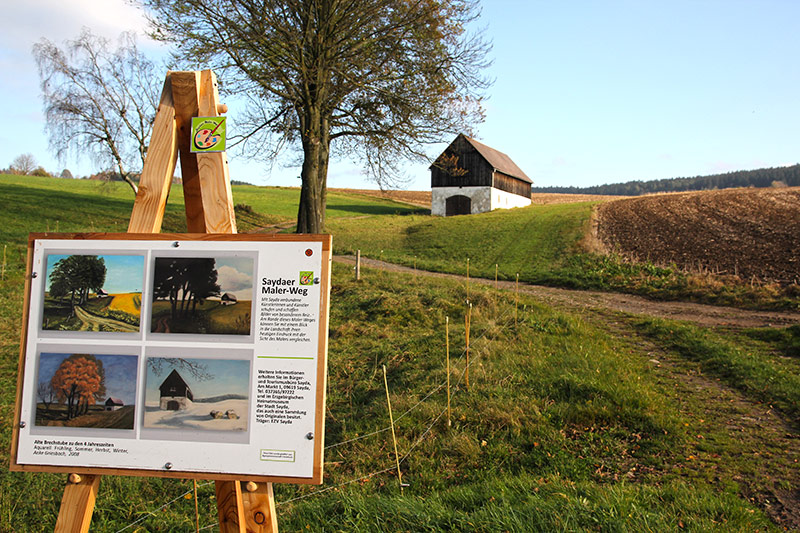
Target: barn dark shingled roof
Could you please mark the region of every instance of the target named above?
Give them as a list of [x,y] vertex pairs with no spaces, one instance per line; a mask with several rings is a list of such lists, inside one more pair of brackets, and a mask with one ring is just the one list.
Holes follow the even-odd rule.
[[499,151],[485,145],[465,135],[464,137],[483,157],[489,164],[493,166],[495,170],[529,183],[534,183],[531,179],[513,162],[509,156]]

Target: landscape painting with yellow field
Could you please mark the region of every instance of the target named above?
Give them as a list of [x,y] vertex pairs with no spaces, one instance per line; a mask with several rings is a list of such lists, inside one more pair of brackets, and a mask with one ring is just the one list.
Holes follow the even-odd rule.
[[126,332],[139,332],[142,290],[144,271],[144,257],[140,255],[58,255],[52,254],[47,257],[47,280],[44,297],[42,329],[63,331]]

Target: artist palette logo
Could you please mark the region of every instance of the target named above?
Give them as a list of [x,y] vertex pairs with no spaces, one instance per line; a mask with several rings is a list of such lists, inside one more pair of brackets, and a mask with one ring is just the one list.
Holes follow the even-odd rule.
[[304,286],[314,285],[315,281],[314,276],[314,271],[300,271],[299,276],[299,285]]

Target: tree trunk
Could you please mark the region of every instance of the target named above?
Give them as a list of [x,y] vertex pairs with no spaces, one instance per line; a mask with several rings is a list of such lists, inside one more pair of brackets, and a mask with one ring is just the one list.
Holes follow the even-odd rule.
[[301,176],[302,184],[298,216],[297,233],[320,233],[324,232],[326,203],[326,188],[330,141],[329,122],[319,111],[315,106],[308,106],[300,118],[303,135],[302,139],[304,158]]
[[125,170],[122,161],[121,157],[117,149],[115,144],[112,144],[112,155],[117,163],[118,171],[122,179],[132,188],[134,195],[138,194],[138,189],[137,185],[133,182],[129,175]]

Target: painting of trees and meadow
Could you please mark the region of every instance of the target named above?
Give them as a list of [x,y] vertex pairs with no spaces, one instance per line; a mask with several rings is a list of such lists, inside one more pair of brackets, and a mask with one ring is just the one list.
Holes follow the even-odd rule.
[[155,259],[151,332],[158,333],[224,334],[249,335],[251,330],[251,321],[253,286],[253,259],[240,257],[196,258],[170,257],[160,257]]
[[135,417],[135,399],[138,356],[128,355],[52,353],[42,353],[39,358],[35,424],[39,426],[59,426],[116,429],[133,429]]
[[43,330],[76,331],[139,332],[141,301],[144,267],[144,257],[136,255],[48,255],[46,268],[47,276],[44,298],[42,326]]

